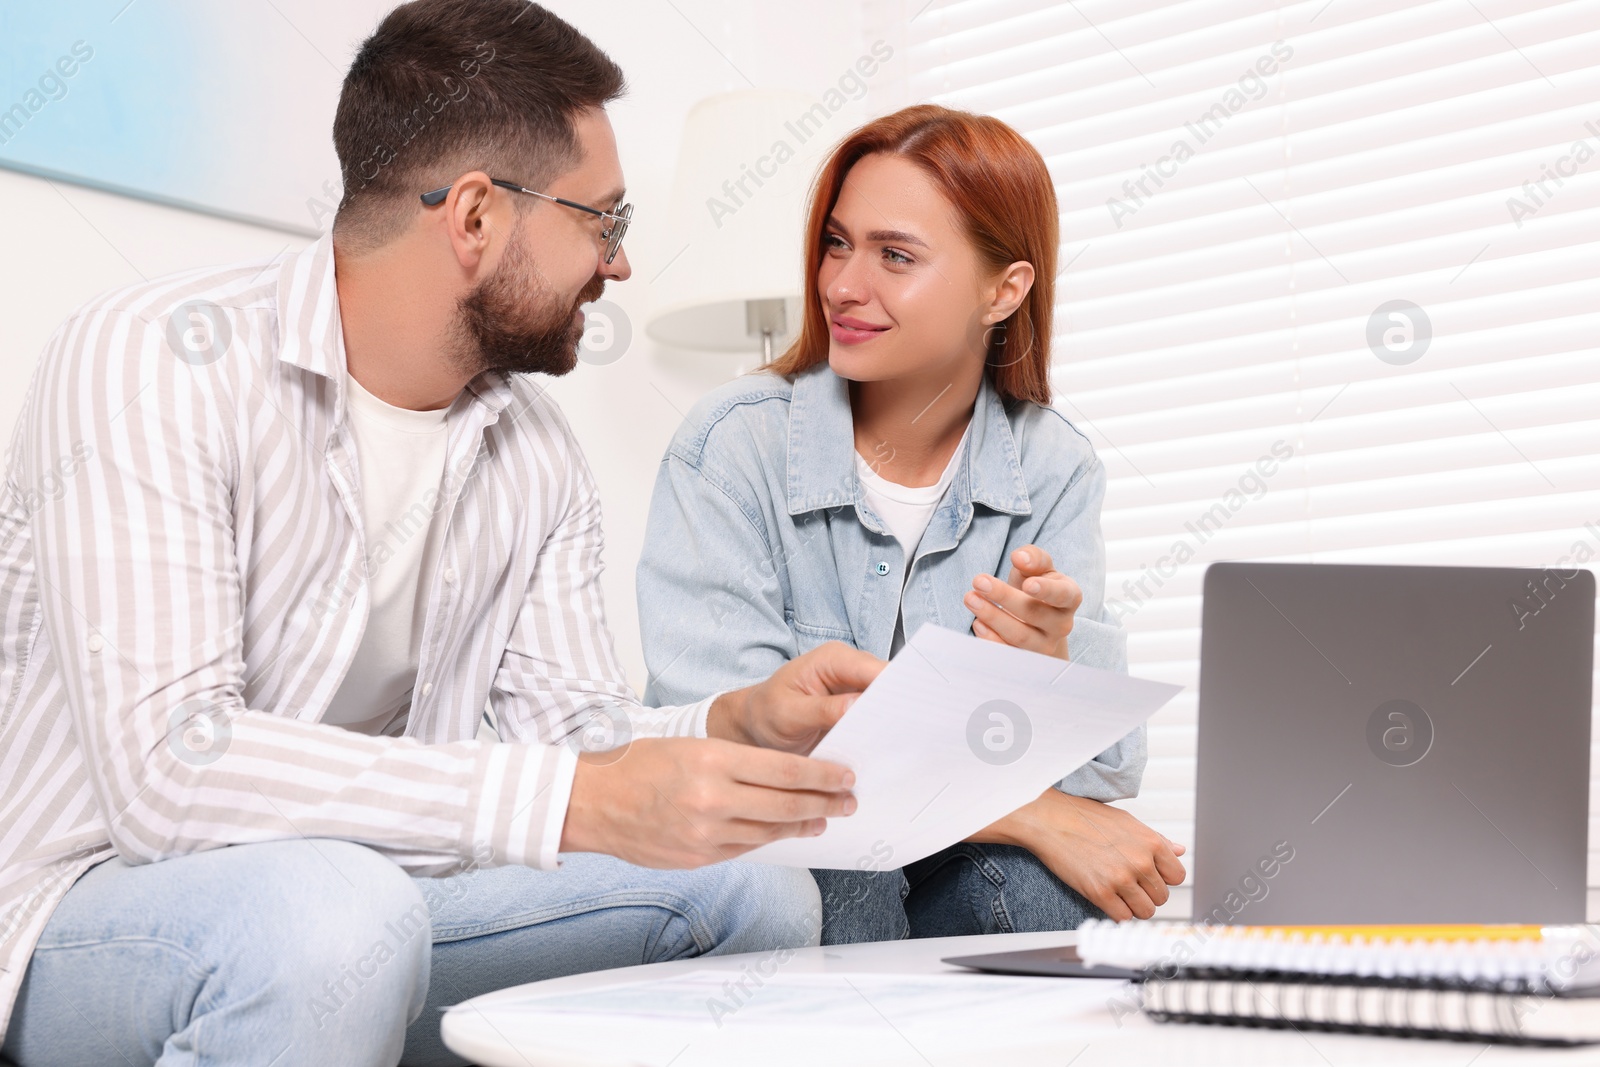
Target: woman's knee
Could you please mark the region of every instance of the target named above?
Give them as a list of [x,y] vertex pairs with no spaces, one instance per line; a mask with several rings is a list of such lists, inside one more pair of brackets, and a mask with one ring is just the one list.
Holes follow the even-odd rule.
[[970,863],[962,864],[962,877],[968,884],[967,891],[976,899],[989,899],[997,932],[1042,932],[1077,929],[1086,919],[1104,917],[1104,913],[1076,890],[1062,881],[1045,863],[1029,850],[1015,845],[967,846],[975,853]]
[[905,939],[909,933],[905,903],[908,886],[905,873],[899,869],[884,871],[841,870],[817,870],[812,872],[820,894],[823,920],[820,943],[827,945]]

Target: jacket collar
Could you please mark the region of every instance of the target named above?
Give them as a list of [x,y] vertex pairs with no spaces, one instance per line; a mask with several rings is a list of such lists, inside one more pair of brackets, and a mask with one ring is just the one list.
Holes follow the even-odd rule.
[[[832,372],[825,362],[796,375],[790,403],[787,460],[787,503],[790,516],[820,509],[860,504],[860,488],[856,472],[853,425],[847,381]],[[981,503],[997,511],[1021,516],[1032,513],[1018,451],[1003,402],[985,375],[975,404],[971,429],[949,493],[957,504]]]

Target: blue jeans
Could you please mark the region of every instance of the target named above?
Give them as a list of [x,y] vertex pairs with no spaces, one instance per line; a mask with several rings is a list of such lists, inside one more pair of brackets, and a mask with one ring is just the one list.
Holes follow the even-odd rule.
[[689,871],[648,871],[602,855],[566,854],[561,871],[472,867],[442,878],[412,877],[386,857],[361,845],[321,838],[232,846],[141,866],[110,859],[81,876],[52,915],[28,969],[3,1047],[4,1057],[23,1067],[246,1065],[261,1067],[465,1064],[441,1045],[439,1008],[506,986],[580,972],[680,958],[816,944],[820,911],[815,884],[805,870],[730,863]]
[[1007,845],[959,843],[902,869],[883,871],[813,870],[822,898],[822,944],[827,945],[914,938],[1076,929],[1085,919],[1105,917],[1102,911],[1058,878],[1027,849]]

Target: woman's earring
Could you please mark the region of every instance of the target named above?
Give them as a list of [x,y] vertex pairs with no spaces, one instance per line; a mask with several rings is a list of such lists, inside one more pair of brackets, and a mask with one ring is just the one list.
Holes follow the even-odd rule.
[[[1003,347],[1006,343],[1007,338],[1006,331],[1006,325],[1005,321],[1000,322],[987,326],[984,332],[984,344],[986,353],[991,353],[995,347]],[[994,340],[995,331],[1000,332],[998,341]]]
[[[1001,369],[1017,364],[1031,355],[1033,348],[1033,342],[1031,334],[1025,350],[1014,358],[1002,361],[995,359],[988,361],[988,365],[994,369]],[[989,331],[998,330],[1000,334],[992,352],[993,356],[997,357],[1001,355],[1007,342],[1007,323],[1003,321],[985,331],[987,343]]]

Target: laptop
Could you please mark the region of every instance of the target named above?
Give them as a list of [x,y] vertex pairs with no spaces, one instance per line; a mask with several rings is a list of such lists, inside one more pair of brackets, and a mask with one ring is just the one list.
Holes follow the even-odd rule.
[[[1191,854],[1193,921],[1229,924],[1581,923],[1585,920],[1595,599],[1595,577],[1583,569],[1226,562],[1206,569],[1202,601],[1195,837]],[[1073,973],[1074,966],[1038,950],[946,961],[1006,973]]]
[[1585,919],[1595,596],[1595,579],[1588,570],[1231,562],[1211,565],[1204,576],[1198,723],[1193,919],[1248,924],[1423,923],[1581,923]]

